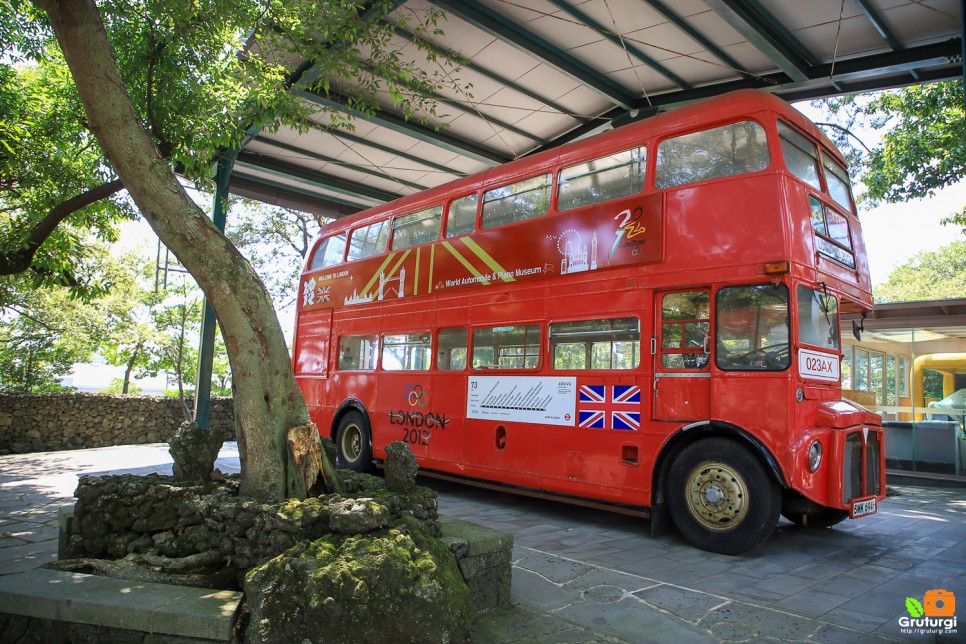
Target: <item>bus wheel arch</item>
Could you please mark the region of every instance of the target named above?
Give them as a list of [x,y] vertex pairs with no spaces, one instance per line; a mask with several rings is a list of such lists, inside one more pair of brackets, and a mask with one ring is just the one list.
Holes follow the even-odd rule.
[[660,454],[655,468],[652,507],[652,532],[656,525],[660,531],[672,524],[692,543],[703,549],[724,554],[739,554],[755,547],[768,538],[777,525],[785,481],[776,461],[762,444],[740,429],[719,424],[702,423],[685,428],[670,439]]
[[330,434],[336,446],[337,457],[336,464],[338,468],[367,473],[373,471],[372,452],[372,432],[368,412],[361,402],[351,399],[342,403],[334,416],[332,428]]

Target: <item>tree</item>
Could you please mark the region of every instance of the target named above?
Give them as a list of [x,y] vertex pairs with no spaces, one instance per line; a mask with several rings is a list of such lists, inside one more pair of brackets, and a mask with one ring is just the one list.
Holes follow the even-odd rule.
[[[29,272],[35,286],[68,285],[85,298],[104,292],[104,288],[75,261],[89,241],[113,242],[116,238],[116,222],[134,215],[130,205],[118,195],[123,187],[103,161],[100,149],[84,126],[84,114],[62,60],[52,51],[51,58],[32,66],[0,66],[0,178],[0,276]],[[70,222],[65,218],[77,212]]]
[[[101,308],[78,297],[72,297],[72,292],[63,287],[40,289],[33,288],[29,276],[17,276],[0,283],[0,392],[43,393],[63,390],[59,380],[69,374],[73,363],[89,360],[104,333],[104,316]],[[106,257],[106,248],[102,252]]]
[[279,308],[290,306],[295,300],[302,263],[312,241],[327,219],[307,213],[264,204],[246,199],[235,199],[232,203],[228,221],[227,235],[250,261],[265,283]]
[[163,296],[149,286],[149,275],[154,270],[145,259],[132,252],[119,259],[118,279],[113,280],[109,294],[103,298],[101,305],[107,318],[107,330],[105,339],[99,346],[100,353],[112,365],[125,367],[125,373],[121,380],[120,393],[128,394],[132,377],[147,375],[151,359],[151,349],[156,344],[158,333],[152,324],[151,309],[159,304]]
[[[90,127],[108,162],[153,230],[198,282],[214,309],[227,343],[233,379],[236,425],[242,465],[242,494],[274,500],[286,496],[285,453],[287,430],[310,423],[304,399],[294,379],[285,343],[268,293],[248,262],[189,199],[172,171],[172,161],[178,161],[186,175],[201,181],[220,150],[236,148],[250,129],[288,124],[307,128],[310,108],[287,90],[297,81],[322,94],[339,84],[352,94],[353,106],[372,110],[377,90],[386,88],[393,101],[409,114],[432,107],[410,88],[429,88],[433,82],[391,48],[392,27],[378,19],[396,4],[382,0],[363,6],[352,3],[185,1],[107,1],[98,6],[91,0],[34,0],[42,16],[18,0],[4,0],[0,20],[0,42],[15,42],[22,51],[42,58],[51,48],[45,18],[66,61]],[[312,61],[308,74],[290,73],[283,61],[294,59]],[[253,34],[252,44],[240,57],[229,52],[243,50],[238,34]],[[439,15],[430,11],[427,24],[430,28]]]
[[[830,111],[840,127],[829,131],[829,135],[843,151],[847,152],[854,172],[858,169],[859,178],[867,190],[865,197],[873,203],[884,201],[892,203],[930,196],[938,189],[954,184],[966,177],[966,118],[962,80],[917,85],[870,95],[854,95],[826,100],[820,104]],[[861,124],[881,132],[881,142],[866,152],[855,146],[851,134]],[[961,211],[948,216],[945,222],[966,226],[966,215]]]
[[962,297],[966,290],[966,241],[958,241],[934,251],[919,253],[910,260],[894,269],[886,282],[874,289],[875,301],[883,302],[911,301]]

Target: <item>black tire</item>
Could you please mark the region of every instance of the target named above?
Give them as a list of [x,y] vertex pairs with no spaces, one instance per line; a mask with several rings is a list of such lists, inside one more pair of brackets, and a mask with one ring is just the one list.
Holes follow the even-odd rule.
[[776,527],[781,506],[781,497],[778,486],[758,458],[747,449],[733,440],[715,437],[701,440],[685,447],[672,463],[668,476],[666,497],[671,515],[677,527],[686,538],[701,549],[727,555],[741,554],[758,546],[770,536]]
[[843,521],[849,517],[849,512],[845,510],[840,510],[832,508],[818,507],[817,509],[805,512],[790,512],[782,511],[782,516],[784,517],[800,528],[809,529],[822,529],[829,528]]
[[336,467],[366,473],[373,471],[371,439],[371,432],[368,421],[363,414],[356,410],[349,410],[341,419],[338,426],[336,436],[337,459]]

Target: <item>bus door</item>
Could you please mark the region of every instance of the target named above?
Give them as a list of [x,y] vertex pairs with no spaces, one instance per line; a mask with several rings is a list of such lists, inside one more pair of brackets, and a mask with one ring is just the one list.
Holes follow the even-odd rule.
[[710,418],[711,378],[710,369],[711,321],[710,291],[705,287],[689,290],[657,293],[656,301],[656,336],[652,350],[654,357],[653,420],[694,421]]
[[325,399],[324,392],[329,371],[329,348],[331,343],[332,311],[328,309],[303,312],[298,317],[297,330],[293,352],[294,358],[293,363],[295,376],[299,381],[305,400],[314,422],[319,423],[318,410]]

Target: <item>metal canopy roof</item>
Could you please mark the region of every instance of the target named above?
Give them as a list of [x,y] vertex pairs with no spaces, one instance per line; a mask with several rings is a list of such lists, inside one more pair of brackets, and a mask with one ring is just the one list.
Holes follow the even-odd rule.
[[[439,94],[439,129],[402,118],[387,98],[375,116],[356,115],[355,132],[325,129],[329,116],[319,114],[319,128],[300,134],[292,129],[253,132],[232,169],[231,192],[263,201],[337,217],[464,176],[686,102],[744,87],[764,88],[791,101],[961,77],[962,29],[960,0],[433,0],[448,15],[434,44],[440,54],[467,60],[457,75],[462,83],[472,83],[472,95],[451,90]],[[296,89],[310,104],[351,112],[337,96],[324,97]],[[425,0],[407,0],[384,18],[395,24],[402,12],[421,12],[431,5]],[[400,49],[430,69],[438,69],[438,63],[425,62],[402,29],[396,35]]]

